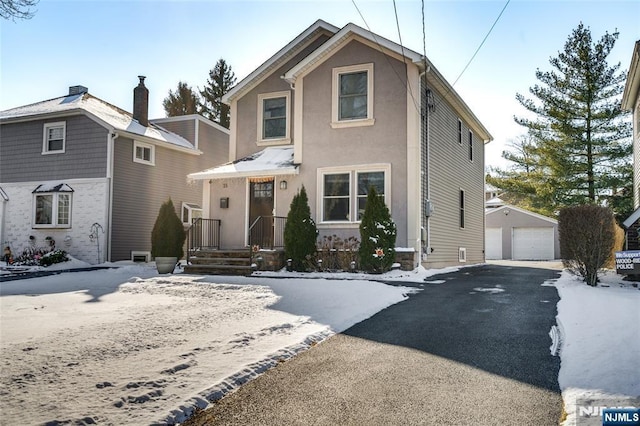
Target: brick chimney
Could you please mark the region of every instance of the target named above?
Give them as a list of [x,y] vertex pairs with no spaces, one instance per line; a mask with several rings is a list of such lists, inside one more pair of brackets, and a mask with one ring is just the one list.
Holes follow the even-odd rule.
[[81,94],[88,93],[88,88],[84,86],[80,85],[75,85],[77,86],[70,86],[69,89],[69,96],[73,95],[77,95]]
[[145,76],[137,76],[140,80],[139,84],[135,87],[133,91],[134,95],[133,110],[133,118],[137,120],[141,125],[145,126],[145,127],[149,125],[148,118],[148,102],[149,92],[144,83]]

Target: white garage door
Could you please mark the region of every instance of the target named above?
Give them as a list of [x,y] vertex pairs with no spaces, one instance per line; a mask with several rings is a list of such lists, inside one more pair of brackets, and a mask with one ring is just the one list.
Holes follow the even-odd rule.
[[502,259],[502,228],[486,228],[485,233],[485,258],[489,260],[494,259]]
[[513,228],[513,234],[512,257],[515,260],[554,260],[554,236],[553,227],[543,227],[541,228]]

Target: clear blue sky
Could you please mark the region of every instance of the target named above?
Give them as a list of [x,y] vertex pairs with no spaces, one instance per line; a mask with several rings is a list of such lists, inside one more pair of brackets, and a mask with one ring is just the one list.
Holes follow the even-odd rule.
[[[70,85],[85,85],[93,95],[127,110],[132,110],[132,89],[137,83],[137,75],[145,75],[150,92],[150,118],[163,117],[162,100],[180,80],[200,89],[205,84],[209,71],[220,57],[228,61],[240,80],[319,18],[340,27],[351,22],[366,28],[352,1],[158,1],[62,1],[40,0],[35,18],[25,21],[0,21],[0,110],[65,95]],[[522,115],[524,111],[515,100],[515,93],[527,94],[529,87],[536,83],[535,69],[550,70],[548,59],[562,49],[567,38],[580,21],[591,28],[593,38],[598,39],[606,32],[620,31],[620,36],[610,57],[610,63],[620,63],[625,71],[629,66],[634,42],[640,38],[640,0],[612,1],[532,1],[512,0],[481,50],[455,87],[496,139],[487,146],[487,165],[504,165],[500,155],[506,144],[524,131],[512,121],[513,114]],[[426,0],[426,48],[429,59],[451,83],[456,79],[487,33],[506,1]],[[372,31],[397,42],[398,37],[392,0],[367,1],[355,0]],[[403,44],[418,52],[422,51],[421,1],[396,0]]]

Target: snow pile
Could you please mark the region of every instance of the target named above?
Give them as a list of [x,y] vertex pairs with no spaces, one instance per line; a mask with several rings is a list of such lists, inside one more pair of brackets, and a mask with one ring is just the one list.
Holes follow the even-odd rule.
[[202,407],[272,366],[332,334],[343,330],[392,304],[402,301],[412,289],[363,280],[336,280],[272,279],[261,277],[208,277],[185,275],[159,275],[148,265],[136,265],[113,269],[67,273],[0,283],[0,361],[3,366],[0,382],[0,409],[3,421],[9,424],[93,424],[165,424],[183,420],[197,407]]
[[630,398],[640,398],[640,290],[613,273],[605,274],[598,287],[591,287],[565,271],[555,284],[560,296],[557,320],[562,340],[560,347],[561,365],[559,376],[559,383],[568,416],[564,424],[568,426],[576,424],[577,416],[576,403],[582,400],[602,400],[623,403]]

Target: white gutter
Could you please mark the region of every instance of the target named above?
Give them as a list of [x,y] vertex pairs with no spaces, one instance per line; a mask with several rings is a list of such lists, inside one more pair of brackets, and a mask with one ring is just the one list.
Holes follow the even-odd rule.
[[107,213],[107,227],[106,234],[107,236],[105,244],[105,261],[111,261],[111,250],[112,228],[113,204],[113,177],[114,165],[115,139],[119,137],[118,133],[109,130],[107,144],[107,179],[108,183],[107,206],[106,205]]

